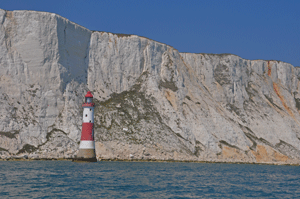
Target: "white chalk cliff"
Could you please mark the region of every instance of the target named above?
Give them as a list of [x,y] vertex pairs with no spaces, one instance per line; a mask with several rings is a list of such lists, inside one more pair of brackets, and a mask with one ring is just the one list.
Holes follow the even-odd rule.
[[290,64],[278,61],[246,60],[232,54],[203,54],[181,53],[172,47],[152,40],[134,35],[126,35],[103,32],[91,31],[56,14],[32,11],[6,11],[0,9],[0,155],[1,159],[26,155],[30,158],[72,158],[77,152],[80,139],[82,119],[82,105],[86,91],[92,91],[96,103],[95,116],[95,129],[96,151],[98,159],[141,159],[269,163],[300,164],[300,120],[299,69]]

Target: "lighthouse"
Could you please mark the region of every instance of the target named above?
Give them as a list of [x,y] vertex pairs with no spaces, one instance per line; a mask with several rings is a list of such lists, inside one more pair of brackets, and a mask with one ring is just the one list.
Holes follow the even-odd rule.
[[79,151],[74,161],[95,162],[97,161],[95,152],[94,131],[94,111],[95,105],[93,102],[93,96],[92,94],[89,90],[85,96],[85,101],[82,105],[83,109],[83,119],[82,128],[81,139],[79,149]]

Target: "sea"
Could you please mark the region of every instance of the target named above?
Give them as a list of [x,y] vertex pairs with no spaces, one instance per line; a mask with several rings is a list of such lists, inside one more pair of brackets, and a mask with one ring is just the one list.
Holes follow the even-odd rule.
[[95,163],[79,163],[68,161],[0,161],[0,198],[115,198],[226,198],[300,198],[300,166],[294,166],[262,165],[244,164],[202,163],[160,162],[131,162],[103,161]]

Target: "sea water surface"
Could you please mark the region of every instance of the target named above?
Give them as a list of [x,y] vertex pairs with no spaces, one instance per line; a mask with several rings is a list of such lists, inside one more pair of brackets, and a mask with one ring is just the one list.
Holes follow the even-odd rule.
[[248,198],[252,197],[265,198],[300,198],[300,166],[249,165],[247,164],[220,164],[198,163],[142,162],[108,162],[86,163],[78,163],[67,161],[0,161],[0,198],[158,198]]

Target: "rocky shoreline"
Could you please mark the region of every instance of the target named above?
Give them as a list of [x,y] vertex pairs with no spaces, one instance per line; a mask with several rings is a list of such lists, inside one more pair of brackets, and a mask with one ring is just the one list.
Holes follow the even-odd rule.
[[[251,162],[235,162],[209,161],[205,161],[185,160],[181,160],[167,159],[169,160],[154,159],[148,158],[150,159],[97,159],[97,162],[101,162],[101,161],[105,162],[109,161],[122,162],[166,162],[170,163],[174,162],[181,163],[200,163],[219,164],[246,164],[265,165],[271,165],[290,166],[300,166],[300,164],[298,163],[281,163],[267,162],[263,163]],[[39,158],[14,157],[10,158],[0,158],[0,161],[73,161],[73,158]]]

